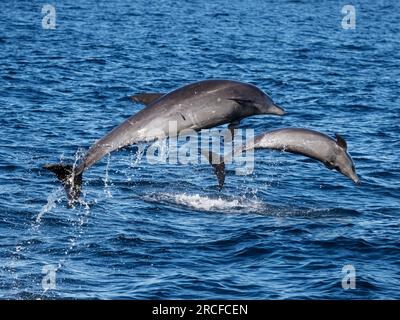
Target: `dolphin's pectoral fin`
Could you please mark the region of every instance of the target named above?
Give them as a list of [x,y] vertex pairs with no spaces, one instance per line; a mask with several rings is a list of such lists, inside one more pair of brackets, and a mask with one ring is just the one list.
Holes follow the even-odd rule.
[[324,162],[324,164],[326,167],[327,168],[330,170],[334,170],[335,168],[335,166],[329,162]]
[[231,100],[234,101],[239,104],[243,106],[247,106],[252,105],[254,104],[254,100],[250,99],[234,98],[230,98],[227,100]]
[[226,163],[222,162],[218,164],[212,164],[215,173],[217,177],[218,183],[218,188],[220,191],[223,187],[225,178],[225,164]]
[[202,155],[206,157],[211,165],[214,169],[214,171],[217,177],[219,190],[221,190],[224,184],[225,176],[225,164],[222,158],[218,155],[210,151],[207,152],[203,150]]
[[142,93],[140,94],[133,95],[129,98],[131,98],[133,102],[135,102],[143,104],[147,106],[151,104],[157,100],[161,97],[165,95],[165,93]]
[[230,130],[232,138],[233,141],[234,139],[234,130],[239,128],[240,122],[240,120],[238,120],[233,122],[228,125],[228,129]]
[[72,165],[62,164],[47,164],[42,167],[53,172],[62,183],[67,194],[69,202],[69,206],[72,207],[73,205],[80,196],[81,191],[82,179],[82,173],[78,174],[74,174],[74,169]]
[[235,98],[228,98],[228,100],[231,100],[236,102],[240,104],[248,103],[252,103],[255,101],[251,99]]

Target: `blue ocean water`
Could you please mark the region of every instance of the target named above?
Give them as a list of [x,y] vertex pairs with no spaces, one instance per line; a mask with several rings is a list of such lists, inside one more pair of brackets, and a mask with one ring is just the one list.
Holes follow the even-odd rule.
[[[356,29],[342,29],[342,11],[346,1],[257,0],[177,1],[118,0],[114,1],[51,1],[56,10],[56,29],[42,29],[43,1],[18,1],[4,0],[0,17],[0,298],[15,299],[91,298],[112,299],[387,299],[400,298],[400,235],[399,230],[400,182],[400,45],[399,2],[394,0],[376,1],[351,1],[356,10]],[[253,83],[268,93],[289,112],[285,117],[259,116],[244,120],[241,128],[253,128],[258,133],[281,127],[306,127],[332,135],[339,131],[346,139],[363,184],[356,186],[343,176],[301,156],[258,150],[254,173],[241,177],[228,170],[225,189],[218,193],[212,170],[206,165],[151,165],[139,159],[135,149],[121,151],[104,158],[85,174],[83,205],[68,210],[64,191],[53,175],[41,168],[44,163],[75,160],[76,155],[142,107],[129,101],[128,96],[138,92],[165,92],[194,81],[220,78],[233,79]],[[351,264],[356,272],[356,288],[344,290],[342,267]]]

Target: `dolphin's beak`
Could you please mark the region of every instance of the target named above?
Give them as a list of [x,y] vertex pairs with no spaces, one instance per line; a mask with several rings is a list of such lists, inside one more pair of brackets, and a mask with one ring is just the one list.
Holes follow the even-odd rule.
[[272,105],[274,106],[269,107],[268,112],[268,113],[276,115],[280,115],[281,116],[286,114],[285,110],[281,107],[276,104]]

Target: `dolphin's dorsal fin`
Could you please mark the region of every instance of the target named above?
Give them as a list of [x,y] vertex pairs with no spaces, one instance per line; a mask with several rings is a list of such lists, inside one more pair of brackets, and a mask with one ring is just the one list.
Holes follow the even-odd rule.
[[133,102],[135,102],[143,104],[147,106],[151,104],[157,100],[161,97],[165,95],[165,93],[142,93],[140,94],[133,95],[129,98],[131,98]]
[[347,144],[345,140],[342,136],[337,133],[335,133],[337,145],[338,145],[344,149],[345,150],[347,150]]
[[214,173],[216,174],[218,182],[218,189],[221,190],[224,184],[225,178],[225,164],[222,157],[216,154],[211,151],[205,152],[207,151],[201,151],[202,155],[207,158],[209,162],[214,169]]

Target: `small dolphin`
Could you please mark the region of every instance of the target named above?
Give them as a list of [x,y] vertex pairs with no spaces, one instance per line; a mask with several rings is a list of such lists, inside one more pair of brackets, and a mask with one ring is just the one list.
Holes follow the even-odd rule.
[[[47,164],[43,167],[54,172],[65,188],[71,207],[79,197],[81,192],[82,176],[83,172],[106,155],[126,146],[142,142],[148,142],[168,136],[169,122],[173,121],[177,123],[177,133],[185,129],[201,130],[214,127],[223,124],[238,124],[241,119],[254,115],[265,114],[283,115],[285,111],[280,107],[266,94],[254,85],[230,80],[207,80],[190,84],[177,89],[167,94],[161,93],[140,94],[132,97],[132,100],[146,104],[145,108],[127,119],[98,141],[90,148],[82,160],[75,166],[68,164]],[[163,134],[154,136],[154,128]]]
[[[322,133],[313,130],[298,128],[283,128],[263,133],[255,137],[253,144],[248,145],[244,145],[234,151],[233,156],[237,155],[246,150],[257,149],[270,149],[284,151],[296,154],[300,154],[319,161],[323,163],[330,170],[334,169],[351,179],[356,184],[360,183],[359,177],[357,176],[353,160],[347,151],[347,144],[343,137],[336,133],[336,140]],[[225,177],[225,165],[222,159],[211,153],[206,155],[213,167],[217,176],[220,189],[223,186]],[[232,155],[224,156],[226,162]]]

